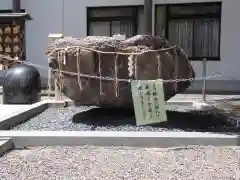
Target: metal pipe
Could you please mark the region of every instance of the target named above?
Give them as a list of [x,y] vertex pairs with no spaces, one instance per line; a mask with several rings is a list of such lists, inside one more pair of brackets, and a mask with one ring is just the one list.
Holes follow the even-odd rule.
[[152,10],[153,1],[151,0],[144,0],[144,24],[145,34],[152,35],[152,12],[153,8]]
[[12,0],[12,11],[15,13],[20,13],[21,11],[21,0]]

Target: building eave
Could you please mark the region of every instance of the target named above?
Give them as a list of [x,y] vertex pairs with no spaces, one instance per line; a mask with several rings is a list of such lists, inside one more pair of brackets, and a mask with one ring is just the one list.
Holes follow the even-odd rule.
[[32,20],[32,17],[27,13],[0,13],[0,20],[10,19],[13,20]]

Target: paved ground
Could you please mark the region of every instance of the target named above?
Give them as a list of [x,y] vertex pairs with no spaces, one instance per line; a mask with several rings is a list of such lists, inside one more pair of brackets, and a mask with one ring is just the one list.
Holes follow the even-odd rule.
[[4,119],[9,116],[9,115],[14,114],[18,112],[21,112],[26,109],[27,105],[4,105],[0,104],[0,108],[1,112],[0,115],[0,120],[3,119]]
[[[169,100],[171,101],[184,100],[182,99],[189,100],[202,100],[202,95],[200,94],[178,94],[171,99]],[[236,98],[240,99],[240,95],[214,95],[210,94],[212,95],[206,95],[206,100],[214,100],[229,99]]]
[[[50,97],[46,95],[42,95],[44,96],[41,96],[41,100],[43,100],[54,99],[54,97]],[[0,104],[3,104],[2,95],[1,93],[0,96]],[[63,99],[68,99],[65,97],[63,97]]]
[[15,150],[0,158],[0,180],[79,180],[154,180],[239,180],[240,176],[240,147],[234,147],[219,148],[213,147],[195,147],[171,149],[147,149],[119,147],[108,147],[110,148],[84,146],[86,147],[44,147],[31,149]]

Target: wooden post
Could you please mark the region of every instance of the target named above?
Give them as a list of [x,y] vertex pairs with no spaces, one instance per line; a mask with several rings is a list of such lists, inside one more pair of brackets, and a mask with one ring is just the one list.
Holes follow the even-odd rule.
[[202,93],[202,101],[206,101],[206,83],[207,69],[207,65],[206,67],[207,63],[206,58],[204,58],[202,62],[202,74],[203,78]]
[[[55,90],[55,100],[60,100],[61,96],[60,88],[59,79],[60,78],[54,77],[55,79],[54,78],[55,84],[54,88]],[[48,36],[52,41],[63,38],[63,34],[49,34],[49,36]]]
[[50,97],[52,89],[52,70],[49,66],[48,68],[48,96]]
[[60,100],[60,95],[61,91],[60,93],[60,87],[59,83],[58,78],[55,77],[55,100]]

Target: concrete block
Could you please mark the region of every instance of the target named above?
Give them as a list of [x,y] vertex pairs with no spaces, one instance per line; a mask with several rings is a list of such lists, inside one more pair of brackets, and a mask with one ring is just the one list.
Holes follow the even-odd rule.
[[13,143],[11,139],[1,139],[0,137],[0,157],[4,155],[6,153],[12,149],[13,149]]

